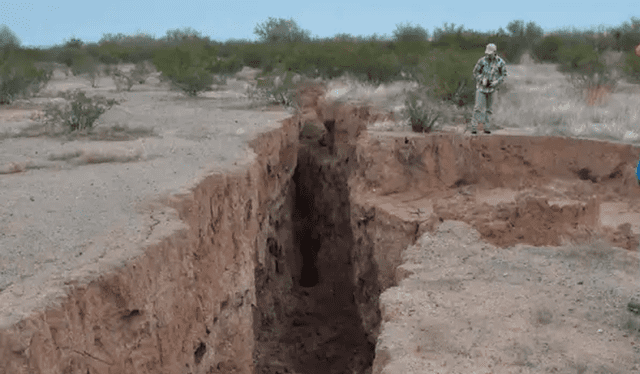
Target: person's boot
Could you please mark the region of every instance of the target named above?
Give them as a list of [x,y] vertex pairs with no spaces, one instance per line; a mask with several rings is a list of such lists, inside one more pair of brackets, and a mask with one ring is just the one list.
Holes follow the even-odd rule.
[[491,131],[487,130],[483,130],[485,134],[491,134]]

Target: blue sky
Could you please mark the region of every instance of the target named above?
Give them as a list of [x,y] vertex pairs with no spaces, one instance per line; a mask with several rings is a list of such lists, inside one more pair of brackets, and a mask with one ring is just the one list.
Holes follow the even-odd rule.
[[[255,40],[253,30],[258,23],[264,22],[269,18],[293,18],[302,29],[309,30],[312,36],[327,37],[340,33],[367,36],[375,34],[391,36],[397,24],[420,25],[431,33],[446,22],[481,31],[491,31],[506,26],[512,20],[534,21],[547,32],[565,27],[583,29],[601,26],[617,26],[640,15],[637,0],[587,1],[564,1],[540,0],[521,4],[517,1],[438,1],[400,1],[343,1],[328,0],[322,1],[198,0],[194,1],[130,0],[92,1],[33,1],[17,2],[0,0],[0,24],[5,24],[19,37],[23,46],[50,46],[75,37],[87,42],[97,42],[105,33],[130,35],[140,33],[149,34],[157,38],[165,36],[167,30],[190,27],[215,40],[225,41],[231,38]],[[632,9],[638,9],[638,13],[632,13]]]

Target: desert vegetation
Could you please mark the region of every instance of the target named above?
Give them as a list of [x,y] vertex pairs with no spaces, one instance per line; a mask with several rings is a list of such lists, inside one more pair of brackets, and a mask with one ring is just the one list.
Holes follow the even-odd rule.
[[[617,82],[640,83],[640,58],[634,54],[634,47],[640,43],[640,19],[634,19],[617,27],[587,31],[562,30],[546,35],[535,22],[514,21],[496,31],[481,32],[446,23],[430,32],[418,25],[398,24],[390,39],[375,35],[367,37],[339,34],[331,38],[314,38],[292,20],[270,18],[253,29],[258,41],[237,40],[213,41],[190,28],[170,30],[161,39],[145,35],[132,36],[105,34],[98,43],[86,43],[74,37],[48,49],[22,48],[14,33],[5,26],[0,31],[0,104],[10,104],[18,98],[27,98],[38,93],[51,80],[53,65],[66,67],[67,74],[85,77],[95,89],[101,76],[112,77],[118,91],[131,91],[135,85],[144,84],[150,72],[160,72],[160,79],[191,98],[222,84],[245,66],[260,69],[257,82],[248,94],[254,100],[295,107],[294,88],[303,79],[328,79],[347,76],[361,83],[375,86],[400,80],[417,82],[419,88],[406,96],[405,115],[414,131],[429,132],[457,115],[468,119],[475,93],[472,69],[488,42],[496,43],[500,55],[508,64],[509,76],[494,107],[495,123],[500,127],[537,127],[540,132],[573,135],[594,133],[598,136],[620,138],[632,131],[632,123],[637,120],[639,106],[635,97],[620,95],[613,100],[606,99],[622,92]],[[89,111],[85,118],[92,118],[98,113],[83,100],[99,100],[76,95],[72,107]],[[133,70],[126,72],[118,68],[125,63],[136,65]],[[526,69],[520,63],[524,55],[530,63]],[[80,130],[84,125],[72,125],[71,130]]]

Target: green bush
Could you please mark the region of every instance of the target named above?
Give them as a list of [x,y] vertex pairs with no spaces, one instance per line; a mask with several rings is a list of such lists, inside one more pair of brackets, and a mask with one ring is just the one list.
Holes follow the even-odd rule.
[[214,81],[213,75],[200,67],[192,67],[180,72],[177,74],[171,77],[171,83],[176,87],[180,89],[189,96],[197,96],[198,92],[209,90]]
[[396,25],[396,30],[393,31],[394,39],[399,42],[423,42],[428,41],[429,35],[427,30],[420,26],[413,26],[409,23],[405,24],[400,24]]
[[597,73],[602,73],[606,70],[606,66],[600,59],[599,55],[591,45],[583,44],[579,44],[568,47],[563,47],[559,49],[560,70],[564,72],[573,73],[577,73],[589,76],[592,76]]
[[370,42],[360,46],[355,53],[350,56],[351,63],[348,70],[361,78],[374,84],[379,84],[384,82],[388,82],[399,76],[402,69],[398,58],[393,54],[388,53],[384,54],[377,42]]
[[242,61],[235,55],[228,58],[224,58],[217,61],[210,65],[206,70],[213,74],[227,75],[234,74],[241,70],[242,70]]
[[560,49],[563,45],[563,40],[558,36],[548,36],[535,45],[533,51],[533,57],[538,61],[555,63],[559,62],[559,55]]
[[8,104],[20,97],[25,97],[36,93],[46,86],[53,74],[52,70],[38,69],[35,67],[33,61],[27,59],[17,51],[0,52],[0,104]]
[[265,60],[263,54],[259,52],[256,50],[248,50],[243,56],[243,64],[252,68],[259,68],[261,67],[264,60]]
[[77,90],[70,93],[66,93],[65,98],[69,102],[62,107],[54,104],[49,104],[45,107],[44,114],[44,120],[46,124],[53,127],[60,126],[67,131],[73,132],[80,130],[91,129],[98,118],[107,110],[118,103],[112,99],[107,100],[106,98],[101,96],[87,97],[83,91]]
[[8,47],[12,47],[17,48],[21,44],[19,39],[16,35],[10,28],[5,25],[0,25],[0,49],[5,49]]
[[458,49],[450,48],[444,51],[437,49],[430,52],[421,62],[414,74],[421,86],[426,87],[430,96],[439,100],[448,101],[454,103],[459,106],[465,106],[470,105],[474,102],[475,96],[475,87],[473,75],[473,69],[477,61],[482,55],[483,50],[473,51],[463,51]]
[[623,70],[629,80],[636,83],[640,83],[640,57],[637,56],[633,50],[627,52],[624,58],[624,63]]
[[302,30],[293,19],[273,18],[269,16],[269,20],[255,26],[254,33],[264,43],[274,44],[279,43],[285,43],[307,41],[311,41],[310,32],[307,30]]
[[90,82],[92,87],[97,87],[97,81],[99,77],[98,61],[90,55],[83,53],[77,53],[73,58],[72,62],[71,71],[74,76],[78,76],[86,74]]
[[156,52],[153,59],[153,63],[157,69],[165,77],[169,79],[174,86],[182,90],[189,96],[195,96],[200,92],[209,89],[213,82],[212,74],[205,69],[210,66],[215,59],[215,55],[216,51],[214,47],[209,47],[203,43],[199,42],[187,42],[177,47],[171,48],[161,49]]
[[564,47],[560,49],[559,56],[561,63],[558,70],[569,74],[569,81],[580,96],[584,94],[589,104],[596,103],[599,88],[604,88],[609,92],[613,90],[617,83],[617,78],[614,73],[613,69],[605,64],[601,55],[595,51],[592,45],[584,44],[577,44],[570,47]]

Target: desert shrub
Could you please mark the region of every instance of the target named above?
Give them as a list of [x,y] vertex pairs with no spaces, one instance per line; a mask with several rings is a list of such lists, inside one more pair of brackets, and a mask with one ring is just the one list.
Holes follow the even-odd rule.
[[103,42],[98,47],[98,60],[102,63],[109,65],[118,63],[122,60],[121,49],[116,43],[112,42]]
[[604,62],[599,53],[595,51],[591,45],[583,44],[579,44],[569,47],[564,47],[560,49],[559,55],[560,63],[559,70],[569,74],[568,78],[573,87],[582,95],[586,98],[589,104],[593,104],[604,95],[612,92],[617,83],[617,78],[612,68],[608,67]]
[[556,36],[548,36],[543,39],[537,44],[533,47],[533,56],[537,61],[557,63],[559,60],[559,53],[560,49],[563,45],[563,41],[560,37]]
[[429,35],[427,30],[420,26],[413,26],[409,24],[400,24],[396,25],[396,30],[393,31],[394,39],[399,42],[423,42],[428,41]]
[[256,48],[248,48],[245,52],[242,57],[243,65],[248,66],[252,68],[260,68],[266,60],[266,56],[264,52],[259,50]]
[[153,63],[159,72],[171,81],[172,85],[180,89],[190,96],[195,96],[200,92],[209,89],[213,82],[212,74],[204,69],[211,65],[211,61],[215,59],[216,50],[212,47],[210,48],[202,43],[198,42],[188,42],[177,47],[157,50],[154,56]]
[[369,82],[376,84],[387,82],[400,75],[401,67],[399,60],[393,53],[389,53],[383,54],[376,42],[369,42],[358,47],[354,55],[351,55],[352,61],[350,65],[344,66],[349,71]]
[[223,58],[216,61],[210,65],[206,70],[213,74],[228,75],[233,74],[241,70],[242,70],[242,61],[235,55],[228,58]]
[[560,48],[559,52],[560,70],[564,72],[575,73],[580,73],[590,75],[604,72],[605,68],[605,64],[600,61],[600,56],[594,49],[592,46],[585,44],[572,45],[574,46]]
[[406,101],[405,102],[406,114],[413,132],[426,133],[433,131],[436,121],[443,115],[437,103],[433,102],[428,96],[418,92],[408,92]]
[[8,48],[18,48],[21,44],[19,39],[15,33],[11,29],[5,25],[0,25],[0,49],[5,50]]
[[171,84],[184,92],[189,96],[197,96],[198,92],[209,90],[214,81],[213,75],[200,67],[193,67],[180,72],[177,74],[171,77]]
[[635,54],[634,50],[630,50],[625,54],[624,59],[623,71],[629,80],[636,83],[640,83],[640,58]]
[[74,76],[87,75],[87,77],[90,82],[92,87],[97,87],[97,82],[99,77],[99,73],[98,62],[95,58],[88,54],[82,53],[77,53],[73,58],[72,62],[71,71]]
[[349,42],[337,41],[339,42],[322,42],[293,45],[284,53],[281,59],[285,70],[298,73],[313,78],[320,77],[324,79],[331,79],[341,76],[346,72],[352,73],[356,78],[371,82],[375,84],[392,80],[400,75],[402,65],[399,58],[393,53],[383,47],[381,43],[375,42],[370,42],[358,44]]
[[0,104],[8,104],[14,101],[16,98],[28,96],[38,92],[46,85],[53,75],[52,69],[37,69],[32,61],[28,60],[17,51],[6,51],[0,54]]
[[295,108],[299,105],[296,101],[294,92],[296,83],[294,78],[295,76],[294,72],[277,70],[270,74],[266,74],[259,78],[257,88],[260,91],[257,96],[264,98],[271,103]]
[[54,104],[49,104],[45,107],[44,114],[44,120],[47,125],[51,127],[61,126],[66,131],[75,131],[87,129],[91,129],[96,121],[100,116],[114,105],[118,104],[116,100],[106,98],[102,96],[87,97],[83,91],[78,90],[65,94],[66,104],[62,106]]
[[267,21],[257,25],[254,29],[254,34],[258,37],[261,42],[271,44],[297,42],[306,42],[311,40],[309,31],[301,29],[293,19],[286,19],[269,17]]
[[[337,57],[344,59],[346,51],[341,51],[335,46],[326,45],[327,49],[323,52],[318,46],[311,44],[306,45],[299,45],[291,46],[283,61],[286,70],[300,73],[312,77],[321,76],[330,79],[330,71],[329,67],[332,63],[337,70],[340,66],[337,61]],[[316,68],[319,71],[316,73]]]
[[470,105],[474,102],[475,94],[475,86],[473,76],[473,69],[478,58],[482,55],[482,51],[463,51],[456,49],[450,48],[444,51],[437,49],[430,52],[421,62],[414,74],[421,86],[426,87],[429,95],[435,99],[452,102],[459,106],[465,106]]

